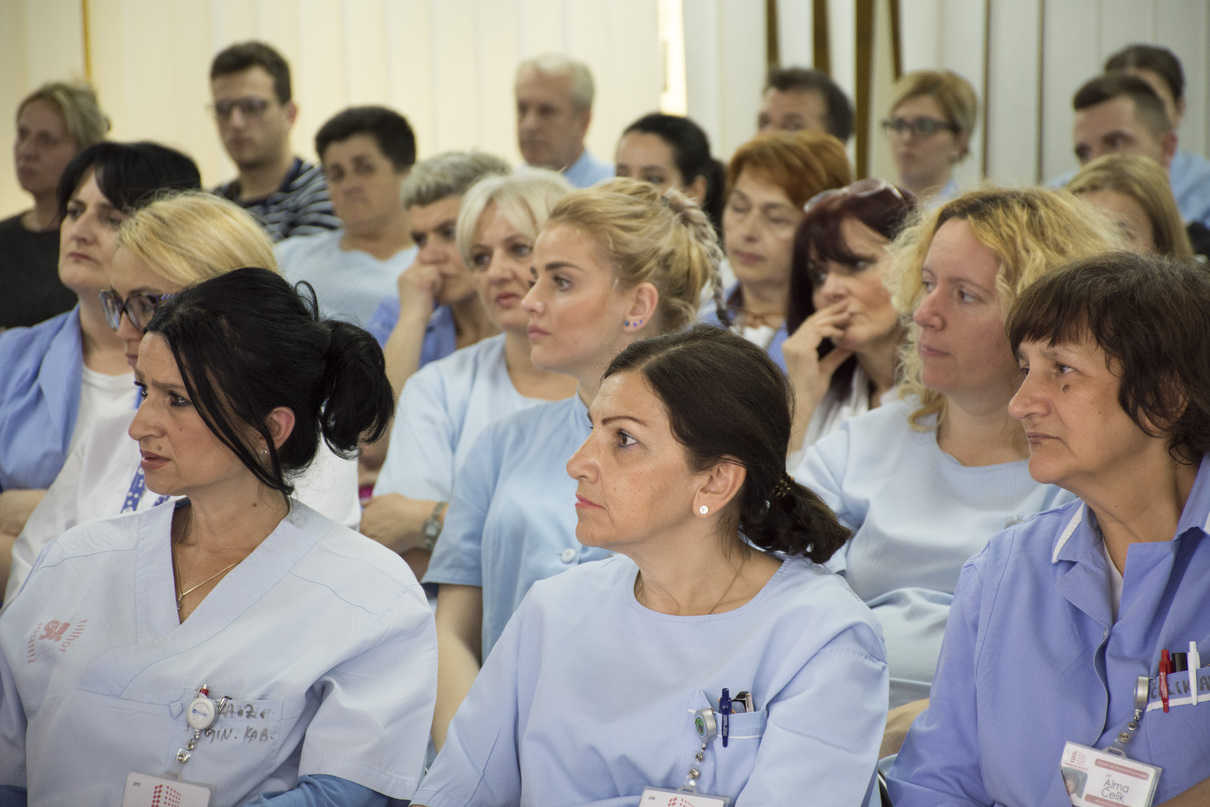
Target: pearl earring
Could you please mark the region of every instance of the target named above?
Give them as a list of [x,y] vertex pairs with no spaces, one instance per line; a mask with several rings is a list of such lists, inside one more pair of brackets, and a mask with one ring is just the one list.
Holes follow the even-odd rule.
[[268,453],[269,453],[267,448],[262,448],[259,452],[263,455],[268,455]]
[[699,507],[699,513],[704,516],[708,514],[710,509],[704,504]]

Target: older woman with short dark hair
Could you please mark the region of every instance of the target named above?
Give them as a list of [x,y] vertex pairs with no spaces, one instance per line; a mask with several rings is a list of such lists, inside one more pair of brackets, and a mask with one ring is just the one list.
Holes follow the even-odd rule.
[[1061,486],[1079,499],[1003,531],[964,567],[958,584],[929,708],[914,725],[890,774],[890,792],[897,807],[920,805],[1059,804],[1075,804],[1203,804],[1210,790],[1205,750],[1210,742],[1207,714],[1210,682],[1200,668],[1200,651],[1210,652],[1210,551],[1206,528],[1210,515],[1210,314],[1210,276],[1197,264],[1121,252],[1082,259],[1042,278],[1022,293],[1009,315],[1008,332],[1024,376],[1009,412],[1024,424],[1034,480]]

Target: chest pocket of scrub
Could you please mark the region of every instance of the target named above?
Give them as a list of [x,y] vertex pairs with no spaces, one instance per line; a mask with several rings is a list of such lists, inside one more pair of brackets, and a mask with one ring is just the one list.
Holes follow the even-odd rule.
[[[1168,675],[1170,706],[1168,713],[1163,712],[1156,677],[1152,677],[1150,700],[1139,729],[1146,739],[1147,757],[1144,761],[1170,769],[1165,775],[1171,779],[1177,770],[1192,771],[1191,762],[1198,757],[1204,759],[1205,749],[1210,748],[1210,668],[1204,667],[1197,672],[1198,703],[1193,705],[1187,670]],[[1204,770],[1186,785],[1173,792],[1178,792],[1204,778]],[[1143,751],[1127,748],[1127,755],[1143,757]]]
[[716,701],[709,699],[703,690],[697,690],[691,699],[688,711],[685,749],[679,757],[677,787],[683,784],[691,762],[696,762],[694,756],[701,748],[702,741],[694,726],[694,716],[698,709],[711,708],[719,734],[707,745],[701,765],[697,788],[702,793],[735,797],[745,786],[751,774],[768,719],[767,711],[761,710],[730,715],[727,747],[723,747],[721,734],[722,724]]
[[[275,700],[241,700],[229,697],[211,727],[203,731],[185,769],[184,778],[208,783],[229,782],[261,782],[280,766],[283,702]],[[196,694],[195,690],[187,693],[182,700],[179,717],[181,748],[194,734],[186,723],[184,710]],[[223,696],[212,691],[211,696],[217,705]]]

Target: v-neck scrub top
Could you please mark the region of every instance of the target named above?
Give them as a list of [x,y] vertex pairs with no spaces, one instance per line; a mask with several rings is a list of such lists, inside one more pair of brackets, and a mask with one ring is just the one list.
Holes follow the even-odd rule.
[[436,689],[436,640],[431,609],[405,563],[383,547],[293,501],[290,515],[243,561],[230,571],[182,624],[178,621],[170,543],[172,504],[75,528],[47,546],[17,597],[0,616],[0,784],[27,787],[30,804],[118,805],[130,771],[163,776],[192,735],[184,712],[200,686],[207,685],[214,700],[229,695],[231,706],[202,738],[181,773],[183,780],[216,785],[211,807],[238,804],[258,794],[292,789],[300,775],[322,774],[346,779],[395,798],[410,799],[421,772]]

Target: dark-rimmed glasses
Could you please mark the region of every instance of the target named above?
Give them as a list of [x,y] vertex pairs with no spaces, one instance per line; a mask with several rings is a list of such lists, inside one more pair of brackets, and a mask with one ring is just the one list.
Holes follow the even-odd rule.
[[885,119],[880,123],[887,135],[902,134],[906,133],[913,137],[927,137],[945,129],[956,134],[961,131],[961,127],[955,124],[929,117],[923,117],[913,120],[909,120],[902,118],[893,118]]
[[131,323],[138,330],[143,332],[159,305],[174,295],[136,292],[128,296],[124,302],[114,290],[106,290],[99,293],[106,321],[115,332],[119,327],[121,317],[124,311]]
[[263,97],[249,96],[230,100],[221,100],[208,104],[207,107],[213,116],[220,120],[226,121],[230,118],[234,110],[238,109],[244,119],[255,120],[265,113],[272,101]]
[[867,178],[853,183],[845,187],[829,189],[821,192],[812,197],[804,206],[804,212],[808,214],[826,202],[848,196],[863,198],[873,196],[883,192],[888,192],[901,202],[908,203],[899,189],[893,184],[881,178]]

